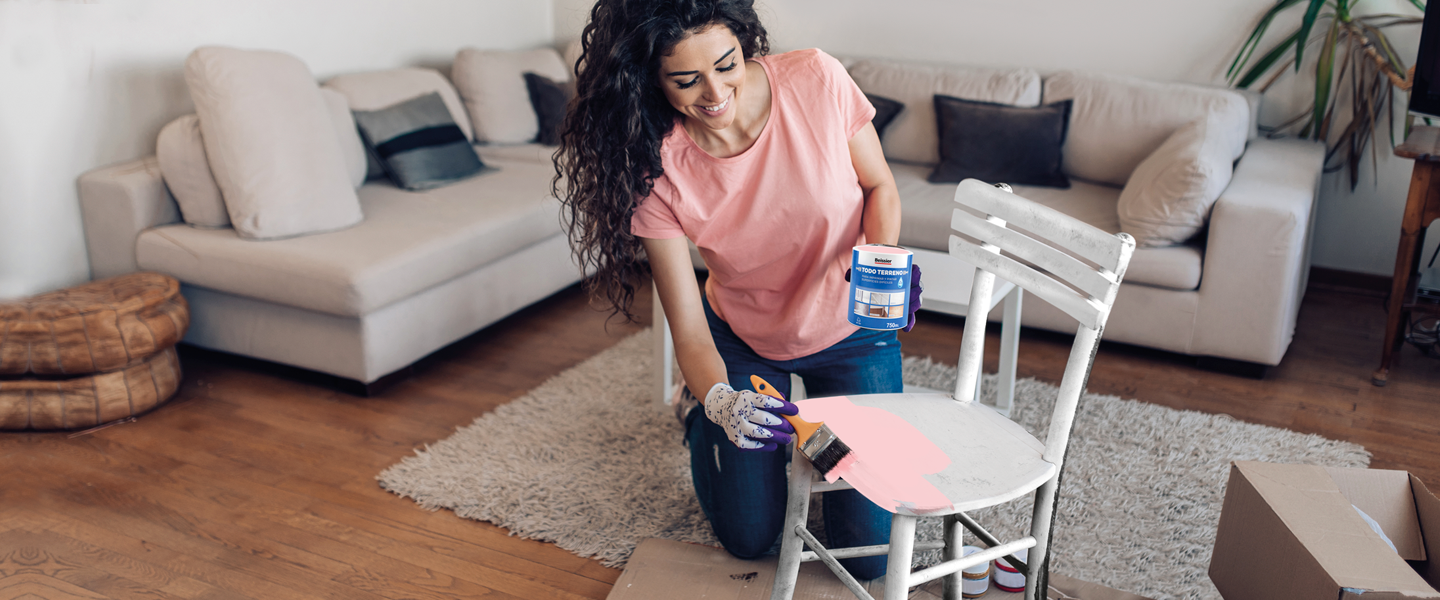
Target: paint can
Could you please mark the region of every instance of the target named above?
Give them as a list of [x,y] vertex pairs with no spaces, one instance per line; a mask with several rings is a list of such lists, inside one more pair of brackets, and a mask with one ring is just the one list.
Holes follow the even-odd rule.
[[854,246],[852,253],[851,280],[849,290],[851,309],[848,316],[849,322],[862,328],[876,330],[899,330],[908,323],[912,252],[896,246],[877,244]]
[[[977,598],[984,595],[989,590],[991,571],[991,566],[989,562],[983,562],[962,570],[962,598]],[[982,550],[978,547],[966,545],[962,547],[963,556],[968,556]]]
[[[1001,591],[1019,593],[1024,591],[1025,583],[1025,575],[1003,558],[998,558],[993,561],[994,566],[993,575],[994,586]],[[1020,549],[1013,554],[1018,559],[1023,561],[1028,559],[1028,549]]]

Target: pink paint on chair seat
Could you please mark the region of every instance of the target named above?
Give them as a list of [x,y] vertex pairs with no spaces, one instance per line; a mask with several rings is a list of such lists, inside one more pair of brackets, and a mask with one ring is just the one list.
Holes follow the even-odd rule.
[[940,472],[951,463],[950,458],[921,432],[898,416],[879,408],[857,406],[844,396],[802,400],[797,403],[800,418],[813,422],[824,422],[852,451],[853,460],[844,460],[827,474],[826,479],[831,482],[843,478],[874,503],[892,513],[902,507],[910,512],[920,514],[940,511],[952,508],[950,501],[922,475]]

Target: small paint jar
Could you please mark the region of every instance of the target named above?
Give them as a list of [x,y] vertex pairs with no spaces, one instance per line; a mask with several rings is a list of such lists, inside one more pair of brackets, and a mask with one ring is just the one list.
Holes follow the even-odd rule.
[[[1003,558],[994,559],[993,581],[996,588],[1004,592],[1019,593],[1024,591],[1025,583],[1025,575]],[[1020,549],[1013,554],[1016,558],[1023,561],[1028,559],[1028,549]]]
[[[990,562],[984,562],[967,568],[962,571],[962,598],[977,598],[983,595],[988,591],[990,585],[991,567]],[[981,548],[967,545],[962,548],[964,557],[981,551]]]
[[849,322],[863,328],[875,330],[898,330],[908,325],[912,253],[900,247],[880,244],[869,244],[853,247],[849,295],[850,309],[847,316]]

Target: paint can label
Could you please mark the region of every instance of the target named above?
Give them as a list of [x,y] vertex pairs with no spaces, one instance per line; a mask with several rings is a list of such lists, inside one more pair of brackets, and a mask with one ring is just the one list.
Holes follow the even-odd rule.
[[849,322],[863,328],[875,330],[899,330],[907,324],[909,313],[908,309],[912,252],[895,246],[870,244],[854,247],[852,253],[851,278],[849,292],[851,309],[848,315]]

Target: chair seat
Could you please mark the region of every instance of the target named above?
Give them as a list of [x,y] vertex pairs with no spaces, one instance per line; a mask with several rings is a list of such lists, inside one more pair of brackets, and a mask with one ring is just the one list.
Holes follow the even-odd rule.
[[[850,445],[860,462],[870,466],[845,479],[873,501],[895,513],[916,516],[937,516],[995,505],[1031,492],[1056,474],[1057,466],[1043,459],[1044,445],[1022,427],[983,403],[960,403],[948,395],[936,393],[903,393],[808,399],[797,402],[802,419],[820,415],[840,439]],[[877,501],[873,494],[891,492],[903,476],[893,470],[897,465],[941,467],[937,472],[911,474],[922,478],[942,494],[950,506],[935,508],[932,501],[915,504],[913,498],[893,498],[896,493],[887,493],[890,503]],[[845,400],[856,407],[880,409],[893,418],[871,411],[843,409]],[[949,461],[936,460],[935,453],[942,453]]]

